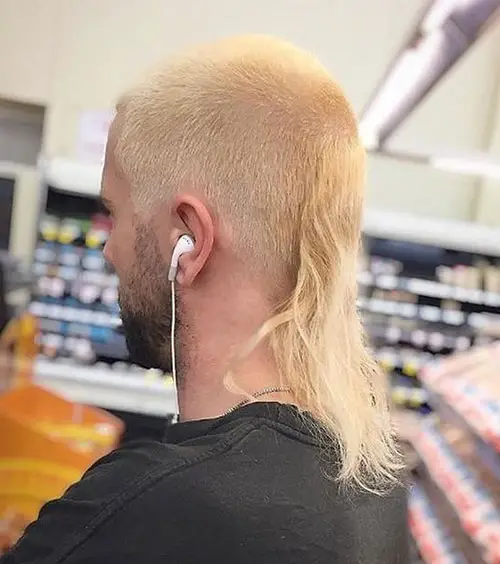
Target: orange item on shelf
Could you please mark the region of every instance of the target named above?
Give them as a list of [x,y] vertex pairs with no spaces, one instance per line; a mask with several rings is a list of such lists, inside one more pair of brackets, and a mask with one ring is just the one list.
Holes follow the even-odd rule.
[[123,425],[120,420],[101,410],[72,403],[42,388],[29,384],[11,390],[0,396],[0,533],[0,537],[12,537],[12,528],[19,530],[19,523],[27,524],[35,519],[43,504],[62,495],[71,484],[78,480],[90,465],[117,445],[123,430]]
[[28,313],[24,313],[20,317],[12,319],[4,329],[0,336],[0,352],[5,360],[11,354],[11,358],[6,367],[11,373],[10,377],[14,386],[23,385],[31,381],[32,377],[33,363],[38,352],[37,338],[38,332],[38,321],[34,316]]

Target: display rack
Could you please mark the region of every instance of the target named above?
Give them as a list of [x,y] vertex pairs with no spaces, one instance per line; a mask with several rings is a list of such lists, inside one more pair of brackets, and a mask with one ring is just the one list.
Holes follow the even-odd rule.
[[33,263],[35,281],[28,310],[38,318],[40,330],[40,356],[35,365],[35,381],[75,401],[98,406],[111,410],[163,418],[175,412],[174,392],[171,378],[157,371],[148,371],[131,363],[121,328],[117,298],[117,278],[103,258],[102,251],[112,225],[98,198],[100,178],[100,168],[58,159],[50,161],[41,159],[40,164],[44,202],[38,222],[38,234]]
[[[411,438],[419,460],[415,474],[417,486],[417,499],[424,496],[438,522],[437,528],[446,536],[448,549],[455,554],[460,554],[469,564],[500,564],[500,443],[499,439],[500,421],[500,389],[498,385],[498,375],[500,363],[500,344],[496,343],[451,356],[425,368],[419,376],[429,392],[429,401],[434,409],[433,416],[428,416]],[[422,533],[413,526],[410,503],[410,525],[420,547]],[[426,538],[427,545],[431,544],[436,552],[441,546],[440,540]],[[439,562],[429,557],[424,547],[421,551],[424,560],[429,563]]]
[[454,352],[467,350],[474,344],[488,342],[491,338],[483,336],[484,330],[500,320],[500,231],[460,222],[430,220],[404,215],[369,212],[365,219],[365,257],[359,273],[360,295],[359,304],[369,336],[379,359],[391,375],[393,402],[428,413],[430,406],[427,391],[421,387],[417,377],[420,371],[426,364]]
[[38,384],[51,389],[78,403],[102,407],[110,410],[137,413],[158,417],[164,417],[175,413],[175,392],[171,381],[149,370],[145,375],[140,373],[124,375],[121,371],[115,371],[106,364],[96,365],[90,367],[80,366],[74,363],[49,361],[45,359],[39,359],[36,364],[36,370],[33,381]]

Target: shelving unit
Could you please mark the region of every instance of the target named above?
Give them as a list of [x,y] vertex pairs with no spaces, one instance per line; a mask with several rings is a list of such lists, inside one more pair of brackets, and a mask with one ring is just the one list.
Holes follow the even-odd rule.
[[48,361],[40,358],[36,363],[34,379],[36,383],[61,394],[74,402],[89,405],[93,405],[112,410],[141,414],[156,417],[164,417],[175,412],[175,393],[173,384],[170,378],[166,378],[154,372],[143,374],[131,374],[125,375],[119,371],[115,371],[105,364],[89,367],[79,366],[74,363]]
[[467,350],[475,344],[489,342],[490,338],[482,336],[486,329],[500,321],[500,237],[498,231],[458,222],[429,220],[400,215],[371,212],[365,217],[365,257],[358,276],[360,287],[359,307],[376,354],[391,376],[394,403],[427,412],[431,409],[427,391],[422,389],[417,378],[421,369],[429,363],[449,354]]
[[[463,555],[465,551],[463,545],[458,544],[452,532],[443,529],[441,524],[442,512],[447,509],[439,503],[435,503],[436,499],[433,490],[416,484],[410,493],[409,502],[409,527],[418,549],[425,562],[440,563],[467,564],[468,560]],[[439,514],[435,508],[440,508]],[[476,564],[482,564],[479,559]]]
[[[477,564],[483,562],[490,564],[500,563],[500,443],[499,439],[500,419],[500,388],[497,383],[500,366],[500,343],[495,343],[452,356],[425,368],[420,376],[429,393],[429,401],[434,410],[433,416],[428,416],[411,438],[419,461],[414,473],[418,491],[425,495],[439,524],[439,529],[445,532],[451,546],[462,555],[466,563]],[[426,557],[425,550],[420,550],[425,562],[436,562]],[[419,531],[411,527],[418,543]]]
[[130,362],[121,325],[117,295],[118,280],[102,257],[102,249],[108,236],[111,225],[106,213],[99,203],[100,168],[58,159],[50,161],[41,159],[40,173],[44,204],[38,221],[38,234],[33,263],[34,284],[28,310],[38,318],[40,327],[40,355],[35,364],[35,381],[74,401],[102,407],[117,412],[162,419],[175,413],[174,391],[171,378],[156,371],[148,371]]

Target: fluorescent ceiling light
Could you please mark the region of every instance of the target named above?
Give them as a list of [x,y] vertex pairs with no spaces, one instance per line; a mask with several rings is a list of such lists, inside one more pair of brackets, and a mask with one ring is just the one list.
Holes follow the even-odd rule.
[[456,11],[467,7],[471,4],[476,2],[476,0],[436,0],[431,7],[422,21],[421,28],[422,32],[426,33],[430,33],[441,27],[448,18]]
[[483,177],[483,178],[500,179],[500,162],[489,160],[484,156],[477,156],[475,157],[430,157],[429,162],[432,166],[443,171],[454,172],[460,174]]
[[379,132],[390,119],[399,112],[408,99],[419,86],[419,83],[429,75],[433,66],[439,59],[445,38],[443,32],[439,29],[424,37],[414,48],[406,49],[396,62],[383,86],[376,96],[366,115],[362,119],[360,125],[360,133],[368,148],[372,149],[378,145]]
[[490,27],[486,25],[500,10],[500,0],[435,0],[428,6],[424,16],[420,18],[400,53],[380,82],[375,93],[364,110],[361,118],[360,133],[365,140],[367,148],[374,150],[383,146],[400,125],[453,66],[481,36]]

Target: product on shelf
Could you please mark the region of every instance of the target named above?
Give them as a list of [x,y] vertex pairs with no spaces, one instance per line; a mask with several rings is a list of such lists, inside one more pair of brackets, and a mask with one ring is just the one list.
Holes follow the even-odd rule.
[[41,354],[48,359],[67,359],[83,365],[90,365],[101,360],[112,364],[119,360],[127,365],[128,355],[123,336],[118,330],[120,324],[116,277],[109,269],[101,252],[111,230],[110,218],[102,212],[97,199],[62,193],[49,187],[46,209],[40,220],[39,237],[35,252],[33,270],[36,278],[29,310],[40,319],[39,345]]
[[500,344],[494,344],[473,350],[468,354],[458,355],[423,371],[421,377],[426,386],[442,401],[449,405],[453,410],[484,441],[500,452],[500,389],[498,377],[500,362]]
[[431,504],[420,486],[416,485],[412,487],[409,499],[409,525],[412,535],[415,540],[420,553],[425,562],[429,564],[468,564],[466,559],[462,556],[435,514]]
[[464,530],[480,549],[485,562],[496,564],[500,563],[500,509],[492,499],[490,493],[478,479],[475,474],[452,450],[448,444],[430,421],[423,425],[422,431],[414,439],[414,444],[417,451],[433,480],[445,495],[453,507]]
[[111,230],[111,221],[95,197],[72,194],[48,187],[45,210],[40,218],[38,240],[35,251],[33,270],[35,279],[28,311],[38,318],[39,330],[37,341],[39,356],[36,363],[36,371],[42,382],[55,390],[85,403],[123,411],[166,416],[175,412],[171,379],[131,364],[121,324],[118,297],[118,279],[106,263],[102,252]]
[[366,253],[360,263],[358,278],[360,289],[358,306],[363,318],[365,327],[377,357],[390,375],[394,403],[427,412],[429,408],[427,392],[418,390],[421,384],[416,379],[423,367],[453,353],[469,350],[473,345],[491,342],[492,328],[500,325],[500,261],[495,257],[449,250],[431,246],[372,238],[366,240]]
[[429,401],[435,413],[423,421],[410,439],[422,464],[416,471],[420,483],[428,490],[435,490],[436,495],[432,501],[443,526],[458,523],[458,531],[455,535],[467,557],[467,562],[500,564],[500,387],[499,382],[500,360],[500,343],[494,343],[444,358],[422,370],[419,376],[429,392]]

